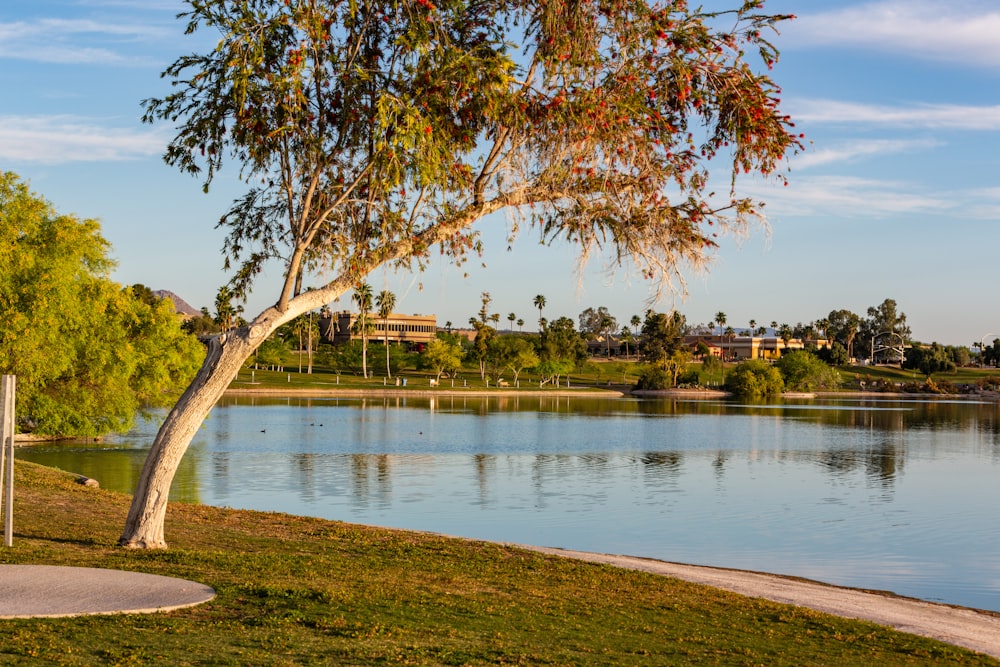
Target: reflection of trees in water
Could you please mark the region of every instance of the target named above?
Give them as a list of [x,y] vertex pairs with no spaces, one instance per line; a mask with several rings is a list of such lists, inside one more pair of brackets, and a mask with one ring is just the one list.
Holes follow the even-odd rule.
[[901,440],[893,440],[886,438],[865,449],[845,449],[823,450],[816,453],[814,459],[824,469],[835,475],[849,474],[859,469],[863,469],[868,479],[887,489],[892,489],[897,478],[903,471],[905,461],[906,449]]
[[481,505],[485,506],[490,503],[489,499],[490,477],[496,474],[496,457],[492,455],[482,454],[477,454],[473,457],[479,492],[479,498]]
[[298,473],[299,487],[303,500],[311,501],[315,499],[315,466],[317,459],[316,455],[312,453],[298,453],[293,455],[293,464]]
[[349,454],[348,459],[350,464],[351,494],[361,505],[366,506],[372,500],[382,503],[386,502],[391,498],[392,484],[392,473],[390,455],[384,454]]
[[717,481],[721,481],[724,475],[724,471],[725,465],[729,457],[727,452],[720,450],[712,460],[712,465],[714,469]]
[[681,466],[683,459],[681,452],[675,451],[660,451],[656,452],[647,452],[641,455],[639,461],[645,466],[658,469],[660,471],[667,471],[676,474],[680,472]]

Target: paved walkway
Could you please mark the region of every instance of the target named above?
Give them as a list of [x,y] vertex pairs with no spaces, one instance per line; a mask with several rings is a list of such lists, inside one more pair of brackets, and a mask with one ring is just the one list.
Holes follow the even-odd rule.
[[749,596],[800,606],[843,617],[865,620],[913,634],[932,638],[976,651],[1000,659],[1000,614],[900,597],[887,594],[838,587],[817,582],[756,572],[678,564],[649,559],[519,545],[515,545],[534,551],[655,573],[722,589]]
[[212,588],[192,581],[157,575],[126,571],[92,568],[37,565],[20,565],[0,564],[0,618],[60,617],[69,616],[124,613],[151,613],[193,606],[213,599],[216,593]]

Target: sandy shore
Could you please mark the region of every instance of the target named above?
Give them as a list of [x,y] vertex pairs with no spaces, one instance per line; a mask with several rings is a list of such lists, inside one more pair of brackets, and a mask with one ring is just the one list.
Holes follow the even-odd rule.
[[1000,613],[934,603],[877,592],[838,587],[808,580],[764,573],[671,563],[651,559],[520,545],[511,545],[538,552],[654,573],[726,590],[740,594],[808,608],[843,617],[869,621],[905,632],[932,638],[979,652],[1000,659]]

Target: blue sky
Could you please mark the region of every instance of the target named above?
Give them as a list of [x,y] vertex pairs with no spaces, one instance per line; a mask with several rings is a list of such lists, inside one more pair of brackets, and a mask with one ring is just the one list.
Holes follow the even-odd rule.
[[[798,15],[774,40],[783,55],[773,74],[783,89],[783,104],[809,142],[807,151],[789,161],[791,185],[782,187],[755,180],[743,181],[741,191],[766,199],[770,230],[756,230],[746,239],[725,239],[708,273],[686,275],[688,295],[650,304],[645,282],[622,272],[609,275],[599,256],[578,273],[572,247],[543,247],[526,231],[508,252],[504,218],[484,220],[485,269],[475,262],[461,270],[436,264],[420,275],[373,274],[373,288],[394,290],[401,312],[437,314],[439,322],[464,323],[479,310],[479,293],[489,291],[504,327],[511,311],[536,328],[535,294],[546,296],[545,317],[577,317],[584,308],[606,306],[622,325],[651,305],[658,310],[679,309],[691,323],[707,322],[722,310],[731,324],[811,321],[842,307],[862,314],[888,297],[896,300],[918,340],[967,345],[1000,329],[1000,5],[994,0],[839,0],[835,2],[771,0],[767,10]],[[34,0],[2,3],[0,23],[0,169],[16,172],[61,212],[100,220],[118,263],[115,280],[172,290],[196,307],[211,306],[218,287],[226,281],[215,222],[240,189],[232,169],[205,196],[198,182],[167,167],[160,158],[170,128],[140,124],[141,100],[165,92],[160,70],[209,36],[184,37],[183,23],[174,18],[183,5],[172,0]],[[276,299],[281,276],[268,270],[246,307],[254,314]],[[349,308],[348,298],[333,307]]]

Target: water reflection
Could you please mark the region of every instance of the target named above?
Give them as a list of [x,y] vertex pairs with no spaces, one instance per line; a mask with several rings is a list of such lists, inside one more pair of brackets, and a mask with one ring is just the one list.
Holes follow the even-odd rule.
[[[439,396],[430,398],[227,398],[214,411],[192,445],[171,491],[174,500],[280,511],[483,538],[632,554],[666,559],[783,572],[854,586],[888,589],[908,595],[1000,610],[1000,535],[992,508],[1000,502],[1000,434],[997,404],[949,401],[837,401],[750,405],[711,401]],[[108,444],[33,448],[17,456],[92,476],[107,487],[131,492],[155,424]]]

